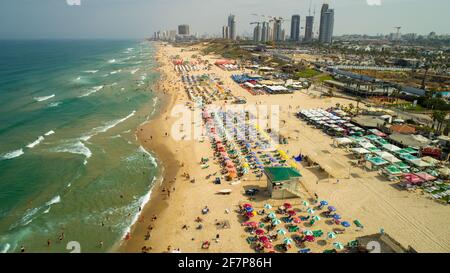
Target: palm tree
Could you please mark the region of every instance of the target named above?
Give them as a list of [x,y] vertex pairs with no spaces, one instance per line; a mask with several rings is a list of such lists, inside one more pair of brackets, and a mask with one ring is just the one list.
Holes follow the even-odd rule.
[[437,125],[436,132],[440,134],[442,129],[442,126],[445,120],[447,115],[446,112],[442,111],[433,111],[432,116],[433,121],[433,125],[434,127],[434,123],[437,122]]

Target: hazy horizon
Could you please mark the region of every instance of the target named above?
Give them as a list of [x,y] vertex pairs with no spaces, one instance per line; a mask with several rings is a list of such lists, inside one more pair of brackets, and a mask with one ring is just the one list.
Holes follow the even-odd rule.
[[[151,37],[156,30],[175,30],[179,24],[189,24],[192,33],[215,35],[220,35],[222,26],[226,24],[228,14],[232,13],[236,15],[238,35],[250,35],[253,27],[250,22],[262,20],[252,14],[279,16],[288,19],[294,14],[300,14],[302,27],[310,6],[310,0],[227,0],[107,0],[1,0],[0,5],[0,39],[123,39]],[[395,26],[402,26],[401,33],[410,33],[427,34],[433,31],[439,34],[450,34],[450,24],[447,13],[450,8],[450,0],[346,0],[332,1],[312,0],[311,13],[316,10],[314,33],[318,30],[321,4],[328,2],[335,11],[335,28],[334,35],[353,34],[387,34],[395,32]],[[290,22],[284,22],[287,35],[290,31]],[[81,5],[68,5],[79,1]]]

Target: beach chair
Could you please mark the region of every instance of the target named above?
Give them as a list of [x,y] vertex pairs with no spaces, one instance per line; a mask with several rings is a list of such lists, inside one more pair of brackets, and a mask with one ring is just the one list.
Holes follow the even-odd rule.
[[321,230],[315,230],[317,231],[313,231],[313,236],[317,238],[322,236],[323,235],[323,231]]
[[365,228],[364,227],[359,220],[354,220],[353,222],[357,227],[363,229],[361,228]]

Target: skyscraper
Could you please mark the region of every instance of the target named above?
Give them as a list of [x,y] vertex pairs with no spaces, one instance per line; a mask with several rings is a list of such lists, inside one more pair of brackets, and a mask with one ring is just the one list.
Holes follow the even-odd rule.
[[306,42],[308,43],[312,41],[314,36],[313,34],[313,30],[314,18],[313,16],[307,16],[306,18],[305,29],[305,33],[304,42]]
[[282,24],[282,20],[280,19],[275,19],[274,21],[273,38],[276,41],[282,41],[284,40],[283,33]]
[[183,25],[179,25],[178,28],[178,34],[181,35],[190,35],[190,32],[189,25],[185,24]]
[[320,25],[319,36],[319,42],[322,43],[332,43],[333,39],[332,40],[333,35],[334,23],[334,11],[333,9],[329,9],[329,5],[327,4],[323,4],[321,11]]
[[291,21],[291,27],[290,40],[295,42],[299,42],[300,40],[300,15],[293,15]]
[[230,14],[228,18],[228,25],[229,35],[229,39],[236,40],[236,24],[235,15]]
[[257,24],[254,29],[253,38],[254,42],[260,42],[262,39],[262,31],[260,23],[257,23]]
[[266,43],[268,40],[269,42],[269,26],[267,22],[263,22],[261,30],[261,42]]
[[229,27],[227,26],[223,26],[222,29],[222,38],[225,39],[229,39]]

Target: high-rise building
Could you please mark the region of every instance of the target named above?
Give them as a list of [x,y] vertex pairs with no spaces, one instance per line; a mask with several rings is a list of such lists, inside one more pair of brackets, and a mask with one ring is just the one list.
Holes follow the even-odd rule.
[[230,14],[228,18],[228,23],[229,35],[229,39],[234,40],[236,40],[236,22],[235,15]]
[[284,40],[283,33],[282,24],[282,20],[280,19],[275,19],[274,21],[273,38],[276,41],[282,41]]
[[313,32],[314,17],[312,16],[306,16],[305,31],[305,32],[304,42],[307,42],[308,43],[312,41],[314,37]]
[[333,39],[334,19],[334,11],[333,9],[329,9],[329,5],[327,4],[323,4],[321,11],[320,25],[319,36],[319,42],[324,43],[332,43]]
[[257,23],[257,24],[254,29],[253,38],[254,42],[260,42],[262,39],[262,29],[260,23]]
[[179,25],[178,28],[178,34],[181,35],[190,35],[190,30],[189,25],[185,24],[183,25]]
[[269,42],[269,26],[267,22],[263,22],[262,24],[261,33],[261,42],[266,43],[268,40]]
[[291,25],[290,40],[295,42],[299,42],[300,40],[300,15],[293,15],[291,19]]
[[229,27],[227,26],[223,26],[222,29],[222,38],[225,39],[229,39]]

